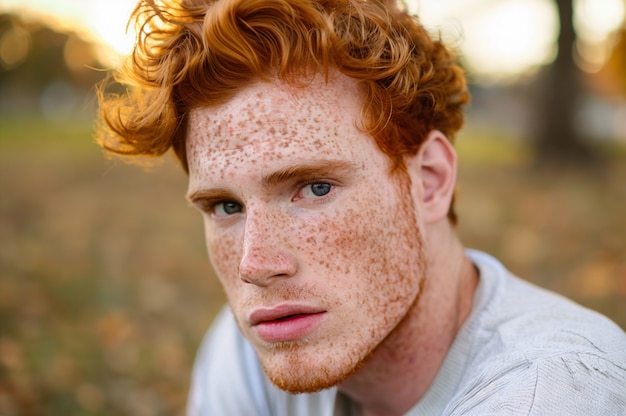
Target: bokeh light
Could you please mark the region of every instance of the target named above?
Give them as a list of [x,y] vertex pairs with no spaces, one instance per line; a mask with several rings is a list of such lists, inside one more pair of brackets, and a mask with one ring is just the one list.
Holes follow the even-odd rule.
[[14,26],[6,32],[0,37],[0,63],[4,69],[10,69],[19,65],[26,59],[30,48],[30,36],[28,32],[19,26]]
[[[407,0],[409,9],[420,16],[425,25],[459,47],[472,74],[480,79],[507,79],[549,62],[555,55],[555,40],[558,33],[555,2],[551,0]],[[136,4],[136,0],[5,0],[0,6],[0,10],[11,10],[22,15],[45,19],[63,30],[71,30],[99,43],[98,56],[101,62],[114,66],[119,62],[119,57],[128,53],[132,48],[133,34],[126,31],[128,17]],[[624,21],[624,0],[575,0],[575,22],[580,39],[579,54],[582,59],[581,66],[588,70],[596,69],[607,59],[610,47],[603,46],[607,39]],[[27,40],[19,33],[14,33],[0,45],[0,57],[5,66],[19,61],[27,49]]]

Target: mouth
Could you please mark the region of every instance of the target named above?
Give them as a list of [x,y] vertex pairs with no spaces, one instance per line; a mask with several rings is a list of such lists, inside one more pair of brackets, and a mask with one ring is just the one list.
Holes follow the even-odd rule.
[[322,309],[307,306],[297,305],[282,305],[269,309],[256,309],[250,316],[249,322],[257,336],[264,341],[270,343],[290,341],[294,341],[310,334],[317,328],[324,318],[326,311]]

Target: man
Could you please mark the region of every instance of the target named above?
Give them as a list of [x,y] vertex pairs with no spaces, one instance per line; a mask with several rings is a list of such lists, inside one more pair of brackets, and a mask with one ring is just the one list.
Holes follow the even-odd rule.
[[457,162],[451,139],[463,123],[462,106],[469,100],[464,75],[442,43],[432,40],[418,22],[385,0],[184,0],[176,5],[145,0],[134,14],[141,35],[124,74],[135,87],[124,97],[102,97],[103,146],[118,153],[158,155],[173,147],[189,175],[188,198],[202,213],[210,259],[230,304],[217,318],[198,354],[189,402],[189,415],[626,415],[626,335],[608,319],[517,279],[486,254],[464,249],[455,232],[453,204]]

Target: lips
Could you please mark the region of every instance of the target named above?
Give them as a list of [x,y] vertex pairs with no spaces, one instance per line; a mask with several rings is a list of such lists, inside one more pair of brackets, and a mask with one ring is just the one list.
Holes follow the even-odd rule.
[[261,308],[253,311],[249,318],[250,323],[259,338],[268,343],[291,341],[307,336],[317,328],[323,319],[326,311],[322,309],[314,307],[302,305],[281,305],[274,308],[268,309]]

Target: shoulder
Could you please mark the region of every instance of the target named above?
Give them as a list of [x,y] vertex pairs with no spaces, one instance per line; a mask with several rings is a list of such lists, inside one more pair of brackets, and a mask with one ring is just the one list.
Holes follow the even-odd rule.
[[252,415],[256,416],[319,415],[331,414],[325,409],[331,409],[334,401],[335,391],[331,390],[313,394],[292,395],[280,390],[270,383],[263,373],[260,363],[253,348],[240,332],[229,308],[225,306],[218,315],[206,335],[199,349],[194,366],[187,406],[187,416]]
[[522,280],[512,274],[493,258],[481,252],[470,252],[470,256],[480,269],[481,281],[476,297],[472,314],[466,325],[476,343],[483,346],[489,346],[499,350],[534,351],[539,355],[553,351],[569,351],[598,353],[623,364],[626,359],[626,333],[608,318],[559,295]]
[[463,393],[457,396],[457,411],[450,414],[581,415],[626,415],[626,333],[607,318],[555,294],[523,281],[513,276],[494,260],[479,254],[478,261],[484,285],[475,305],[475,309],[469,321],[465,340],[473,344],[469,349],[461,389]]
[[520,354],[506,358],[497,356],[494,363],[484,366],[470,378],[462,393],[453,400],[446,414],[467,416],[472,415],[530,415],[555,416],[559,415],[582,416],[608,415],[615,416],[626,415],[626,368],[600,355],[588,353],[560,352],[530,358]]

